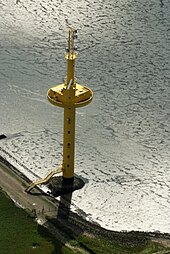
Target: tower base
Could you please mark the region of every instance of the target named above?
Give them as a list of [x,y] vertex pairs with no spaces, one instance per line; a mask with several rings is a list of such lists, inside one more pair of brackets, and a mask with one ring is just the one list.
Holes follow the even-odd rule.
[[52,195],[56,197],[59,196],[63,195],[67,193],[69,193],[82,188],[85,184],[83,180],[75,176],[76,177],[70,178],[65,178],[62,176],[59,176],[51,178],[48,184],[48,188],[50,189]]

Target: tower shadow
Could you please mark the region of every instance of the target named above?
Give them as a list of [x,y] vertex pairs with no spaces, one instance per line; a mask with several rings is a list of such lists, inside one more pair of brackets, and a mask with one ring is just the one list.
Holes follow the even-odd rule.
[[51,179],[49,184],[48,187],[50,189],[52,197],[59,197],[59,201],[57,198],[56,207],[56,211],[55,215],[48,217],[48,222],[49,222],[55,227],[59,230],[63,245],[64,244],[70,241],[75,240],[75,237],[81,234],[82,234],[83,230],[80,226],[79,228],[79,221],[77,226],[77,218],[75,221],[75,214],[72,210],[71,207],[73,191],[77,190],[83,187],[85,183],[83,180],[75,176],[74,178],[70,179],[65,179],[62,177],[58,177]]
[[80,178],[76,176],[70,179],[64,178],[61,176],[57,177],[53,177],[50,181],[48,186],[51,192],[52,196],[57,197],[61,196],[60,197],[60,200],[58,205],[58,209],[56,217],[57,220],[61,220],[68,221],[70,212],[71,203],[72,199],[72,195],[74,191],[82,188],[85,184],[85,182]]
[[78,235],[82,233],[82,229],[80,228],[79,227],[81,223],[82,219],[79,220],[79,215],[75,215],[77,214],[71,209],[72,197],[74,191],[80,189],[84,186],[87,181],[87,179],[83,179],[77,176],[73,176],[75,177],[70,179],[63,178],[63,176],[55,176],[57,177],[52,177],[49,182],[46,186],[48,187],[49,191],[48,193],[44,193],[36,187],[31,194],[31,192],[28,192],[32,195],[42,195],[49,197],[50,200],[54,202],[54,207],[55,207],[53,211],[49,211],[44,210],[44,214],[47,220],[48,221],[44,224],[52,223],[54,227],[58,228],[59,230],[67,232],[67,237],[73,235],[73,231]]
[[57,216],[57,220],[61,220],[68,221],[69,219],[70,210],[72,197],[72,194],[74,190],[74,179],[68,182],[66,179],[66,182],[63,178],[61,189],[61,192],[59,204],[58,209]]

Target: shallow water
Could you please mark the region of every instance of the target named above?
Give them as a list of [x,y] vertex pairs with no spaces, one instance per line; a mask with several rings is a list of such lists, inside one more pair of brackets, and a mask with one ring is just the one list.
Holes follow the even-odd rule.
[[[1,147],[7,151],[16,158],[18,154],[22,164],[36,172],[39,176],[48,172],[49,167],[61,164],[63,113],[62,109],[51,106],[46,99],[46,93],[49,88],[62,81],[66,73],[66,63],[63,56],[67,38],[67,29],[68,25],[78,28],[78,40],[79,56],[76,66],[76,75],[78,82],[91,88],[94,92],[94,102],[87,107],[77,110],[76,141],[76,174],[90,180],[82,190],[74,193],[72,202],[87,213],[87,218],[92,219],[109,229],[118,230],[140,230],[170,232],[170,226],[168,217],[170,206],[170,106],[169,98],[170,94],[170,4],[169,0],[161,1],[156,0],[120,1],[63,1],[27,1],[18,0],[15,2],[7,1],[0,2],[0,110],[1,119],[0,124],[1,133],[9,134],[16,133],[23,134],[1,142]],[[49,158],[44,161],[39,159],[40,154],[46,158],[46,152]],[[31,154],[34,146],[35,153]]]

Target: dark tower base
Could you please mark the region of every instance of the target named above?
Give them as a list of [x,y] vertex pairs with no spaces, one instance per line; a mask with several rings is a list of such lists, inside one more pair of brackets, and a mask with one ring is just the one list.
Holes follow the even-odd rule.
[[55,177],[51,178],[48,184],[48,188],[51,190],[51,194],[56,197],[59,196],[63,195],[67,193],[69,193],[82,188],[85,184],[83,180],[75,176],[76,177],[70,178],[65,178],[62,176],[57,176],[59,177]]

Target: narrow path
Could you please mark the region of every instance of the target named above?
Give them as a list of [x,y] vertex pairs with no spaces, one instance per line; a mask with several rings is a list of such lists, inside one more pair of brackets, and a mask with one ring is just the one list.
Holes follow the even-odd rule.
[[53,202],[49,200],[42,195],[41,196],[41,192],[36,189],[36,194],[38,195],[32,195],[25,192],[26,186],[27,188],[25,181],[23,180],[18,176],[10,169],[5,165],[0,162],[0,185],[14,201],[23,207],[32,210],[36,210],[37,215],[39,214],[44,215],[48,214],[55,215],[57,214],[57,209],[58,209],[56,200]]

